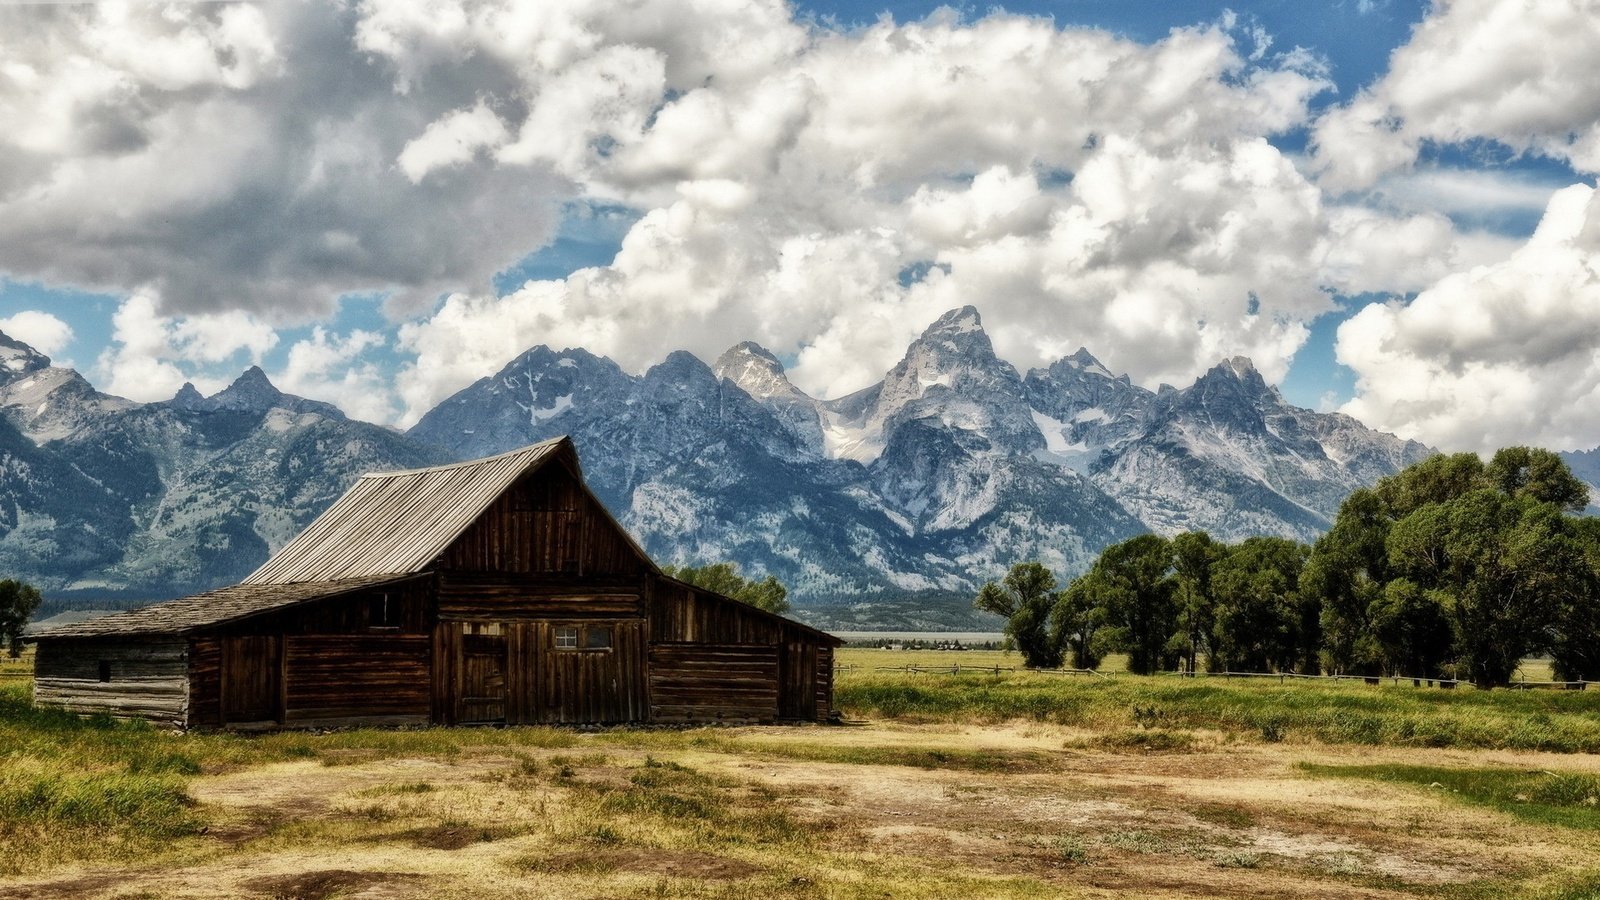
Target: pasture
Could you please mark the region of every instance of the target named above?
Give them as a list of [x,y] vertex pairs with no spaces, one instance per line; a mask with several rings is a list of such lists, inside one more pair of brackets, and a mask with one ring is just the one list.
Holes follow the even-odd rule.
[[1486,692],[1387,686],[1025,674],[920,675],[878,670],[880,659],[932,655],[845,650],[838,695],[849,722],[839,726],[703,728],[680,730],[439,729],[254,735],[184,733],[32,709],[25,678],[0,677],[0,897],[1075,897],[1318,897],[1575,898],[1600,896],[1600,692]]

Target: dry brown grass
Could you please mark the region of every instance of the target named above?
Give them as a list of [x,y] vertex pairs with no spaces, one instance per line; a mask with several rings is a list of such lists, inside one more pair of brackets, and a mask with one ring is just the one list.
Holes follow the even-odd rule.
[[[1301,766],[1416,762],[1419,751],[1250,744],[1203,738],[1183,753],[1086,745],[1082,731],[1038,723],[924,726],[876,723],[856,726],[576,734],[565,748],[534,732],[518,747],[518,731],[454,732],[456,751],[351,755],[243,765],[190,779],[189,790],[205,830],[130,858],[75,863],[51,859],[30,874],[0,880],[0,897],[829,897],[1248,896],[1252,897],[1581,896],[1598,861],[1590,832],[1530,825],[1493,810],[1467,806],[1438,791],[1358,779],[1318,777]],[[1592,769],[1591,757],[1467,751],[1425,752],[1439,765]],[[973,766],[977,757],[1027,759],[1028,767]]]

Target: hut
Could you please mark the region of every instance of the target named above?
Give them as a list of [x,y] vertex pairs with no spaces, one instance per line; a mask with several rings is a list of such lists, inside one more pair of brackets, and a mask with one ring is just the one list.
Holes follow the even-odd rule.
[[574,443],[563,437],[494,457],[427,469],[367,475],[239,585],[37,633],[35,700],[41,705],[151,719],[188,728],[256,728],[442,724],[758,723],[825,719],[832,712],[833,635],[665,576],[584,484]]

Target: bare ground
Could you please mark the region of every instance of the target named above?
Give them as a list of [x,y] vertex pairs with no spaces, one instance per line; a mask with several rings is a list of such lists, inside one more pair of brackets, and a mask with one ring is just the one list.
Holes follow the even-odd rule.
[[[1549,873],[1600,868],[1591,833],[1530,825],[1422,788],[1309,776],[1298,764],[1395,762],[1578,771],[1600,771],[1600,758],[1556,755],[1229,743],[1219,738],[1177,754],[1122,753],[1080,749],[1082,734],[1042,725],[971,727],[873,724],[859,727],[716,730],[713,743],[621,734],[582,736],[578,750],[467,751],[445,758],[305,760],[200,777],[192,795],[213,825],[157,858],[122,867],[70,870],[0,883],[2,898],[262,897],[301,898],[740,896],[849,897],[1406,897],[1477,884],[1491,896],[1515,896],[1518,885]],[[702,791],[751,815],[716,829],[682,792],[653,807],[627,804],[647,764],[703,780]],[[968,753],[969,764],[930,768],[796,759],[782,748],[804,749],[806,757],[886,747]],[[996,772],[970,765],[971,755],[1025,758],[1027,765]],[[799,834],[768,832],[794,822]]]

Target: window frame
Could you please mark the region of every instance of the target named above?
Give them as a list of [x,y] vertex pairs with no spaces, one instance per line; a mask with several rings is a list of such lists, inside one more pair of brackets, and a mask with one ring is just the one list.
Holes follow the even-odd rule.
[[[563,652],[590,652],[594,653],[611,652],[615,647],[615,637],[612,625],[595,625],[583,623],[553,625],[552,640],[553,649]],[[603,635],[604,645],[593,645],[589,642],[594,639],[591,635]]]

